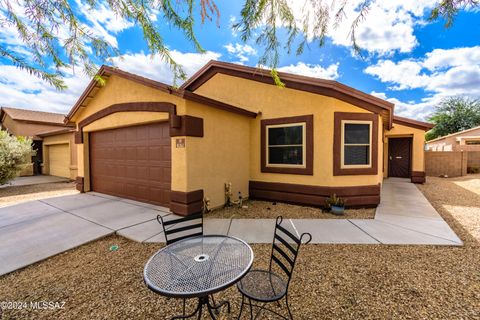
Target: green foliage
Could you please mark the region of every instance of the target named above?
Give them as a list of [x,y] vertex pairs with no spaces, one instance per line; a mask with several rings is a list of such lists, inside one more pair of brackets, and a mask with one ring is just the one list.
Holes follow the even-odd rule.
[[437,106],[433,115],[428,119],[436,126],[426,134],[426,139],[427,141],[453,133],[469,129],[480,125],[480,100],[476,100],[463,97],[451,97],[444,100]]
[[35,153],[32,149],[32,140],[24,137],[17,137],[9,135],[7,131],[0,130],[0,185],[5,184],[16,176],[17,172],[24,168],[26,164],[30,163],[31,157]]
[[333,206],[337,206],[341,207],[345,206],[345,201],[343,198],[339,197],[335,194],[334,194],[330,196],[326,201],[327,208],[331,208]]
[[[83,13],[77,8],[79,3],[87,6],[89,10],[97,9],[105,4],[120,18],[132,22],[142,30],[144,40],[152,56],[158,54],[171,68],[174,74],[174,85],[187,77],[184,71],[171,55],[162,35],[172,27],[182,31],[184,36],[198,52],[205,52],[196,37],[196,10],[200,12],[201,22],[216,20],[218,28],[220,13],[214,0],[86,0],[77,2],[72,6],[73,1],[63,0],[0,0],[0,28],[13,26],[18,31],[20,39],[26,46],[26,52],[20,53],[11,49],[7,44],[0,43],[0,56],[19,68],[25,70],[61,90],[67,88],[63,79],[65,69],[79,66],[91,77],[95,76],[99,64],[119,55],[119,50],[79,20],[79,16]],[[293,50],[299,56],[310,42],[316,42],[322,47],[328,32],[328,26],[333,22],[334,29],[343,23],[344,10],[349,0],[304,0],[303,17],[295,17],[291,7],[291,0],[244,0],[239,22],[233,26],[241,35],[241,39],[245,42],[253,40],[264,49],[259,58],[258,65],[271,68],[271,75],[277,86],[284,86],[275,69],[279,66],[281,49],[285,49],[289,55]],[[457,13],[466,6],[472,7],[479,6],[479,0],[440,0],[430,15],[431,20],[442,18],[446,20],[446,27],[451,26]],[[358,15],[350,26],[350,37],[354,51],[360,54],[361,49],[356,40],[356,29],[367,17],[372,0],[363,0],[358,6]],[[151,18],[158,15],[163,17],[158,22]]]

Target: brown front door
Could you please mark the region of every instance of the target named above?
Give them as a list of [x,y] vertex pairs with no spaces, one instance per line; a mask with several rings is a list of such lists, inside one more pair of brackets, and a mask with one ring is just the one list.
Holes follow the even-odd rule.
[[411,159],[411,146],[412,138],[388,138],[389,152],[389,177],[401,177],[408,178],[410,177]]
[[128,127],[90,133],[90,167],[91,187],[93,191],[132,199],[168,207],[170,200],[171,178],[171,156],[169,127],[168,122]]

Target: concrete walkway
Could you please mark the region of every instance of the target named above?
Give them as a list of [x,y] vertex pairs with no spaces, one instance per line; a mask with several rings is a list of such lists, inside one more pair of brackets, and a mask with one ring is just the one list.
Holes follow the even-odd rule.
[[[10,272],[107,235],[115,233],[138,242],[165,242],[161,227],[156,220],[157,214],[174,217],[166,208],[91,192],[27,202],[8,207],[0,208],[0,275]],[[335,244],[357,244],[462,245],[462,242],[430,204],[414,184],[400,180],[389,179],[384,182],[382,189],[382,202],[377,209],[375,219],[298,219],[286,220],[286,226],[294,233],[310,232],[313,236],[312,243]],[[205,221],[204,233],[209,234],[227,234],[241,238],[250,243],[272,243],[275,219],[207,219]]]
[[[89,242],[114,233],[122,228],[131,227],[147,221],[155,221],[157,214],[168,215],[169,211],[165,208],[114,197],[93,193],[55,197],[41,200],[27,202],[11,206],[0,208],[0,275],[5,274],[31,264]],[[157,230],[161,229],[157,222]]]
[[12,186],[19,186],[34,185],[48,183],[66,182],[70,181],[69,179],[61,177],[46,175],[35,175],[37,176],[32,176],[18,177],[14,179],[8,183],[3,185],[0,185],[0,188],[4,188]]
[[[383,244],[406,245],[464,245],[458,237],[432,206],[415,185],[404,179],[396,179],[392,178],[384,181],[381,197],[381,202],[376,211],[375,219],[292,219],[288,221],[294,231],[299,233],[308,232],[312,234],[312,243],[327,244]],[[274,230],[274,219],[214,219],[205,219],[205,234],[227,234],[241,238],[250,243],[271,243]],[[164,242],[164,236],[158,229],[158,221],[148,221],[132,227],[119,230],[118,234],[138,242]]]

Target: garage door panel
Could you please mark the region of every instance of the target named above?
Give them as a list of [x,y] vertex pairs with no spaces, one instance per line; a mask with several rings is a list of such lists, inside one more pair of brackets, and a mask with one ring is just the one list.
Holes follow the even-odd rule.
[[70,152],[68,144],[60,144],[56,145],[48,145],[49,160],[48,158],[49,164],[49,174],[51,175],[63,177],[70,178],[70,171],[69,167],[70,163]]
[[90,133],[90,160],[92,189],[95,191],[157,204],[164,206],[169,206],[171,175],[171,155],[169,129],[168,123],[158,123],[146,125],[122,128]]

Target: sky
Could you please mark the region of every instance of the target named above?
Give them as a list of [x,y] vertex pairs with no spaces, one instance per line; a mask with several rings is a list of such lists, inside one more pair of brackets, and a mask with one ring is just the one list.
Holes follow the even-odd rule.
[[[362,56],[354,54],[348,34],[350,23],[356,16],[360,0],[348,0],[343,23],[337,27],[330,26],[325,44],[321,46],[316,42],[311,42],[306,50],[299,56],[282,52],[278,70],[286,72],[326,79],[331,79],[394,103],[396,115],[426,121],[441,100],[450,96],[461,95],[480,99],[480,10],[464,9],[456,19],[453,27],[446,29],[443,21],[428,22],[428,16],[437,0],[374,0],[366,17],[357,30],[357,42],[363,50]],[[244,43],[231,27],[239,18],[243,1],[215,0],[220,12],[219,26],[214,22],[198,23],[195,30],[199,40],[206,53],[198,53],[190,42],[177,30],[164,22],[161,16],[153,17],[174,59],[183,66],[189,77],[211,59],[256,66],[263,49],[253,41]],[[173,79],[171,69],[157,56],[151,56],[143,40],[141,31],[133,22],[120,19],[102,2],[94,11],[88,11],[81,0],[74,0],[80,11],[81,21],[97,35],[108,41],[119,50],[120,54],[107,63],[126,71],[171,84]],[[5,106],[63,113],[69,111],[85,89],[90,80],[79,68],[66,70],[68,90],[58,91],[46,83],[11,65],[4,59],[0,59],[0,106]],[[21,54],[25,49],[14,28],[0,28],[0,44]],[[301,16],[305,3],[301,0],[289,0],[296,16]]]

